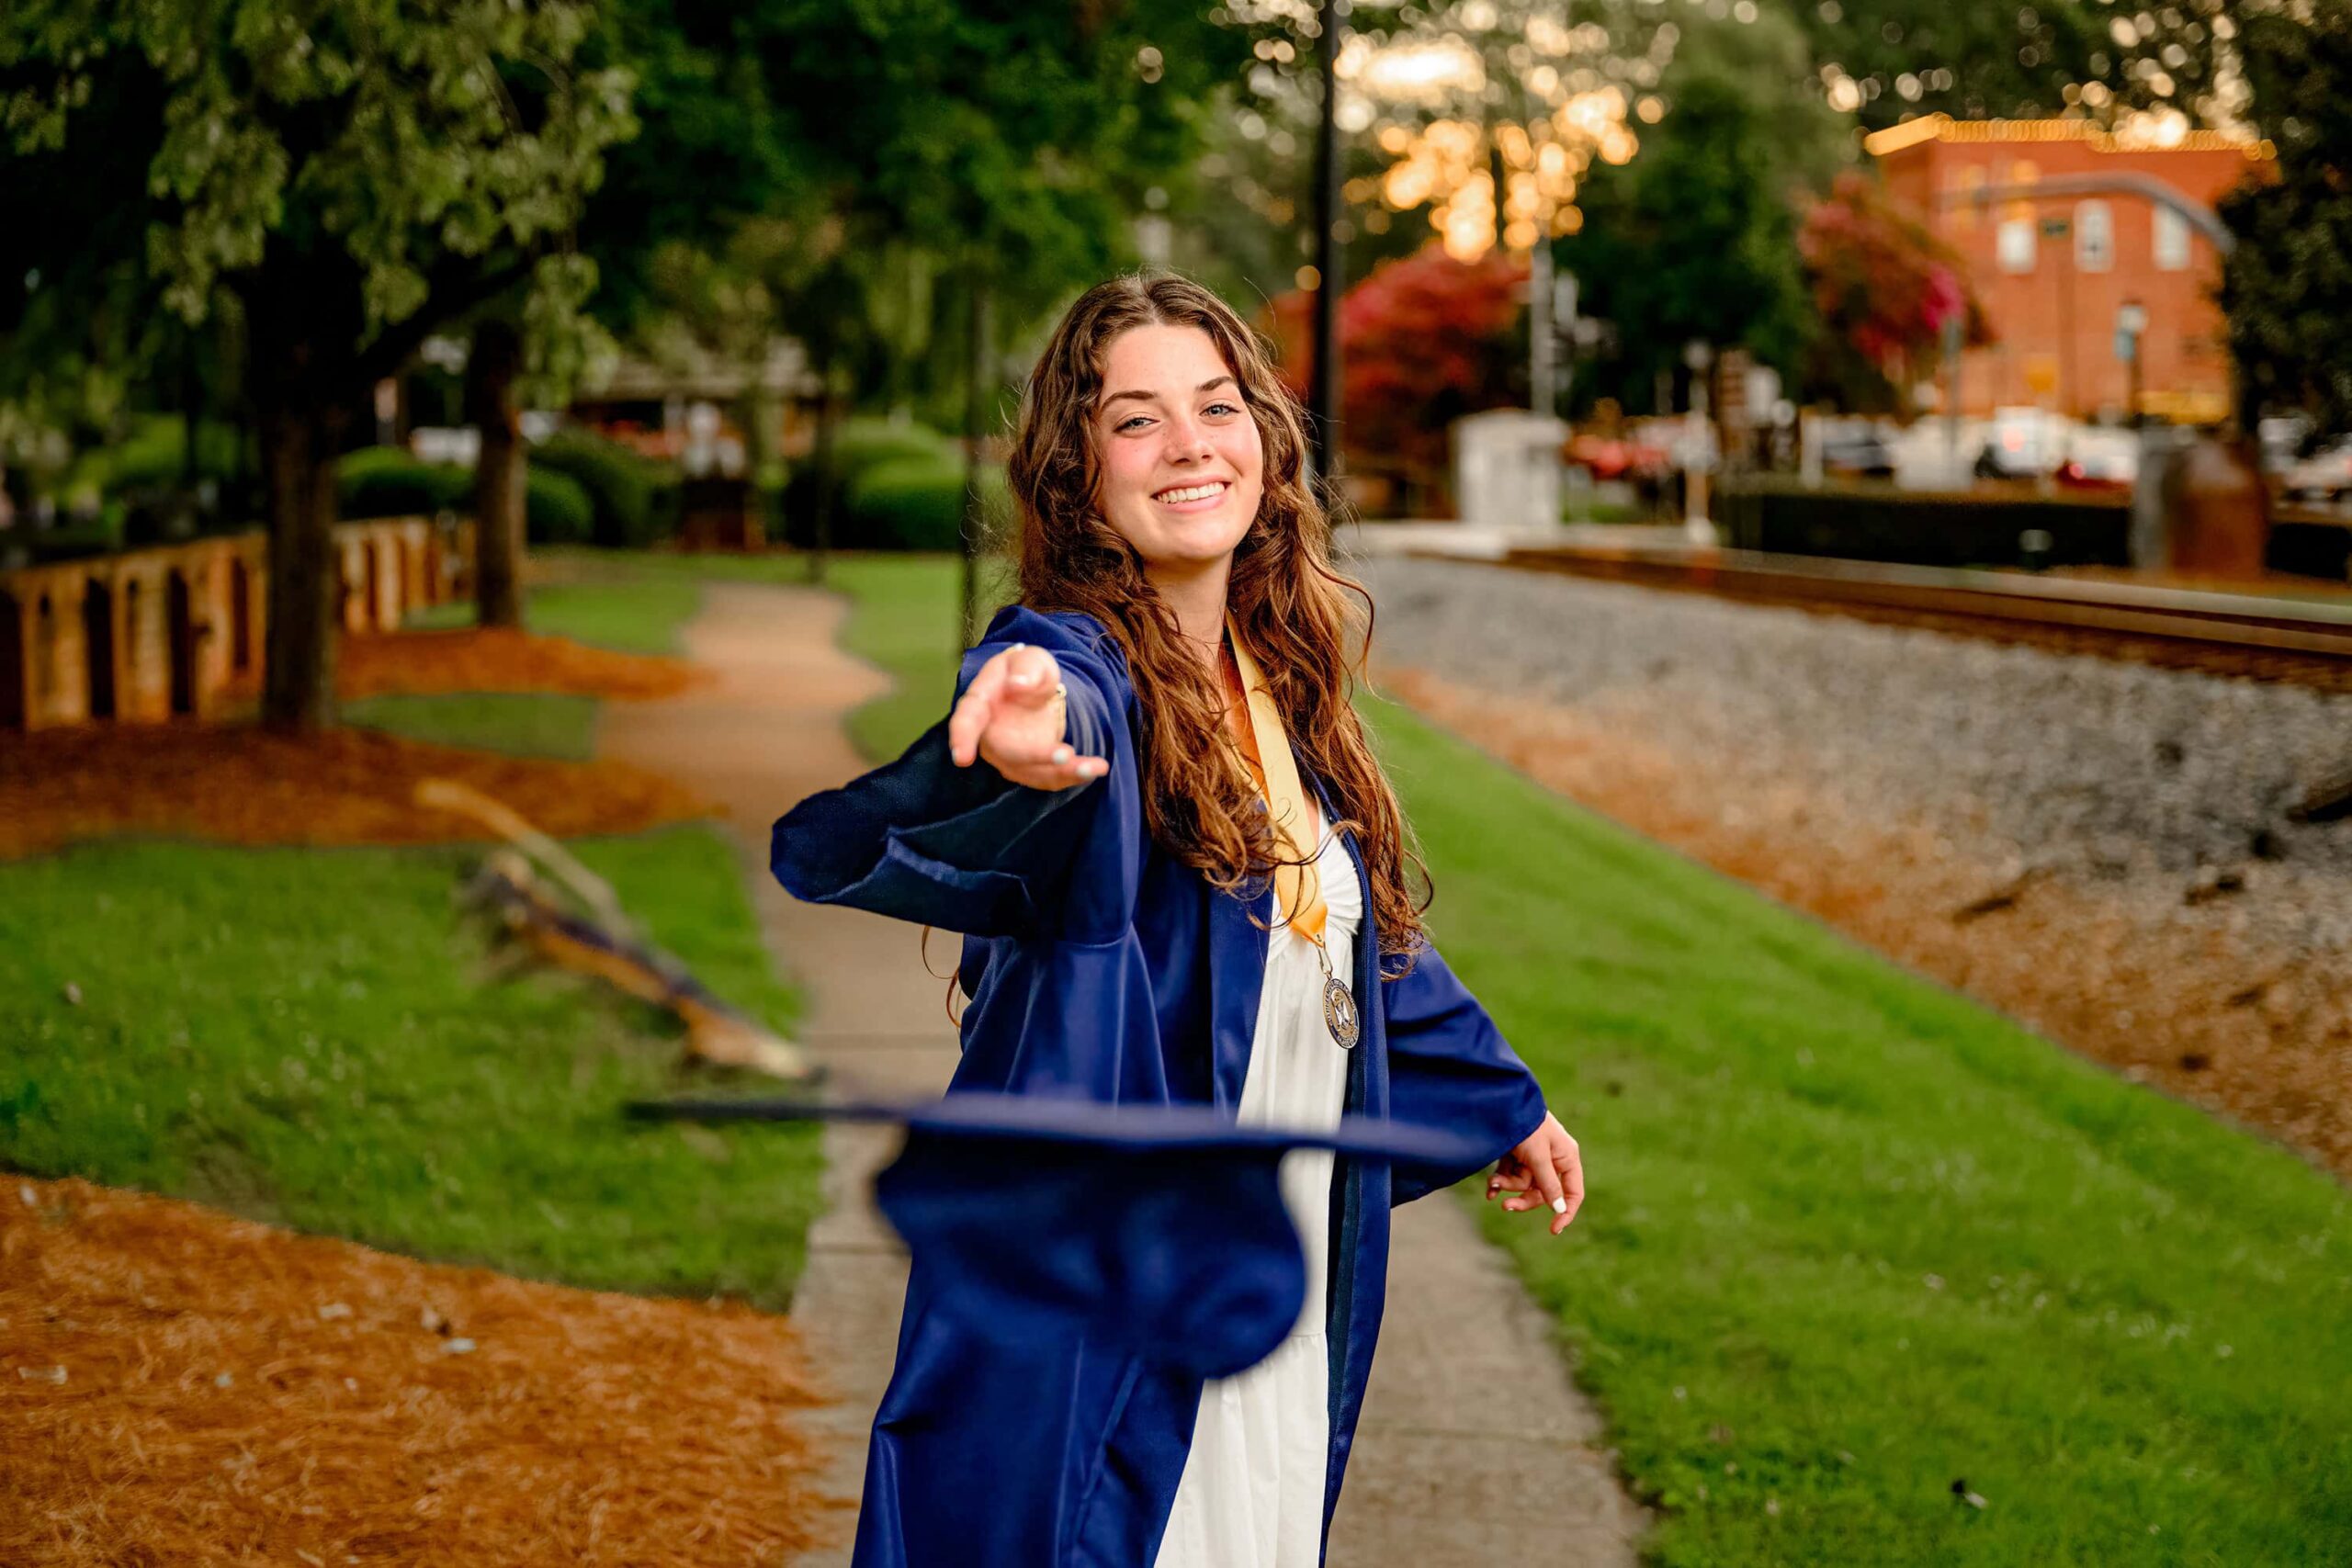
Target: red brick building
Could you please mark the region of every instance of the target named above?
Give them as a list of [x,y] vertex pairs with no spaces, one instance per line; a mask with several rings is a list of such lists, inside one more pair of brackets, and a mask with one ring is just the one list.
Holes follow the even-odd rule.
[[1866,139],[1891,197],[1963,257],[1998,341],[1963,355],[1959,399],[1963,414],[1983,415],[2000,406],[2036,404],[2084,417],[2121,415],[2131,404],[2131,367],[2118,351],[2119,313],[2131,302],[2143,307],[2141,406],[2149,414],[2185,421],[2219,421],[2229,409],[2230,371],[2222,315],[2212,298],[2221,269],[2212,206],[2242,180],[2263,177],[2273,154],[2267,144],[2211,130],[2189,130],[2161,145],[2127,141],[2080,119],[1956,121],[1939,113],[1889,128]]

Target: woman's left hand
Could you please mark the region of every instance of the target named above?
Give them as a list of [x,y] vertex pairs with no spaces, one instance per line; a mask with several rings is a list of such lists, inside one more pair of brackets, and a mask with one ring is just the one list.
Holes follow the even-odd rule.
[[1502,1206],[1506,1211],[1518,1212],[1547,1206],[1552,1210],[1551,1235],[1558,1235],[1571,1224],[1584,1199],[1585,1190],[1579,1146],[1555,1118],[1547,1112],[1540,1128],[1499,1160],[1485,1194],[1488,1201],[1503,1194]]

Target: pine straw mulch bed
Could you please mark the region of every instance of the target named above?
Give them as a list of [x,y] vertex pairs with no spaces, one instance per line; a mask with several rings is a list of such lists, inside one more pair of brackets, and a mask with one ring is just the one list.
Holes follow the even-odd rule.
[[2255,949],[2225,931],[2155,926],[2091,887],[2018,875],[1973,862],[1924,829],[1825,818],[1794,785],[1747,777],[1725,758],[1692,759],[1594,728],[1566,706],[1458,685],[1417,669],[1385,668],[1378,673],[1386,692],[1546,786],[1827,923],[1857,941],[1999,1010],[2040,1032],[2143,1082],[2266,1132],[2352,1179],[2352,993],[2309,955]]
[[427,1263],[233,1219],[195,1205],[69,1180],[0,1184],[0,1551],[10,1568],[231,1563],[752,1565],[836,1538],[846,1509],[817,1494],[817,1459],[795,1418],[820,1400],[786,1323],[746,1307],[592,1292]]
[[638,700],[672,696],[708,679],[708,672],[683,659],[626,653],[514,629],[473,627],[443,631],[413,631],[346,637],[338,654],[337,689],[344,697],[464,693],[550,693]]
[[159,725],[85,727],[7,737],[0,748],[0,859],[21,857],[90,839],[128,833],[164,834],[247,845],[413,844],[482,839],[479,824],[413,805],[413,786],[427,776],[456,779],[500,801],[556,837],[635,831],[706,814],[705,804],[683,787],[647,771],[616,761],[575,762],[516,758],[416,741],[361,729],[333,729],[308,736],[282,736],[253,727],[176,722]]

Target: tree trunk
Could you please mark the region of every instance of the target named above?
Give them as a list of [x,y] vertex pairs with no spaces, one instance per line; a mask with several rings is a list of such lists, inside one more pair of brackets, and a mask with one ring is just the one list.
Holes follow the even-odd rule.
[[840,490],[835,436],[840,414],[834,390],[835,367],[830,359],[820,364],[820,389],[812,461],[816,475],[809,581],[820,585],[825,581],[835,512],[839,502]]
[[512,323],[493,317],[477,326],[467,367],[467,413],[481,434],[475,481],[475,556],[478,621],[481,626],[518,627],[523,624],[521,581],[525,547],[525,461],[513,389],[523,362],[520,334]]
[[[342,590],[334,538],[336,512],[335,473],[341,404],[331,399],[284,397],[266,399],[258,409],[268,542],[267,618],[262,716],[266,727],[284,731],[313,731],[332,723],[334,711],[335,662]],[[288,378],[273,381],[273,389],[291,387]]]
[[976,637],[978,563],[986,543],[987,522],[980,479],[980,458],[989,396],[989,296],[987,279],[976,275],[970,280],[967,305],[968,352],[965,438],[966,450],[963,521],[960,530],[960,592],[956,652],[959,656]]

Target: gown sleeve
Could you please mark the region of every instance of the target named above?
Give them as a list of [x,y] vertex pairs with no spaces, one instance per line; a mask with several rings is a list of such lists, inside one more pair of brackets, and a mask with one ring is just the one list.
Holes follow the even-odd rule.
[[774,824],[771,869],[786,890],[805,901],[843,905],[980,937],[1024,934],[1055,905],[1079,848],[1104,797],[1128,784],[1134,773],[1127,711],[1133,697],[1118,647],[1084,617],[1047,615],[1020,605],[1000,611],[980,643],[965,653],[955,690],[958,700],[987,660],[1019,641],[1044,648],[1057,660],[1066,689],[1066,737],[1077,754],[1108,758],[1111,774],[1055,791],[1010,783],[983,761],[959,768],[950,755],[945,717],[934,724],[899,757],[842,787],[810,795]]
[[1542,1087],[1505,1040],[1488,1014],[1451,970],[1433,946],[1423,945],[1407,975],[1381,980],[1392,1116],[1398,1120],[1439,1128],[1474,1140],[1487,1150],[1476,1163],[1429,1164],[1399,1159],[1392,1168],[1392,1203],[1401,1203],[1451,1185],[1496,1161],[1539,1128],[1547,1111]]

